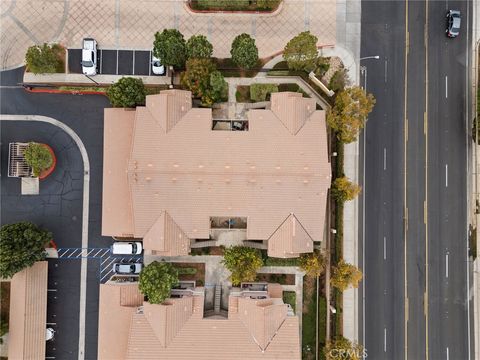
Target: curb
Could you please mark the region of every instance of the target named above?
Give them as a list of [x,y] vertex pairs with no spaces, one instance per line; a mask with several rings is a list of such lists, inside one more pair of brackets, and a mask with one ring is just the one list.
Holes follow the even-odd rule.
[[60,94],[81,95],[102,95],[106,96],[106,92],[94,91],[69,90],[51,89],[36,89],[29,87],[25,87],[25,91],[33,93],[39,93]]

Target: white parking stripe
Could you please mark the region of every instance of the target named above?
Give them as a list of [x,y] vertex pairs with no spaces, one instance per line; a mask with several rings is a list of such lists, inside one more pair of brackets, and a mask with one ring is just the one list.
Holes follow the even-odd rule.
[[94,255],[92,256],[95,257],[103,250],[101,249]]
[[110,257],[106,257],[101,263],[102,266],[106,261],[110,260]]
[[132,53],[132,58],[133,62],[132,67],[132,74],[135,75],[135,49]]
[[95,251],[95,249],[90,249],[92,250],[88,251],[87,256],[88,257],[91,252]]

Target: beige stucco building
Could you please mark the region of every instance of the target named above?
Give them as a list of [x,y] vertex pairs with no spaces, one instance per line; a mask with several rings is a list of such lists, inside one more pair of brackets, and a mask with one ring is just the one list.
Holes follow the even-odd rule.
[[324,233],[327,195],[331,180],[331,171],[328,154],[324,111],[316,109],[315,101],[297,93],[285,92],[272,94],[270,108],[249,110],[246,121],[230,123],[224,131],[213,118],[211,109],[192,107],[191,92],[178,90],[166,90],[157,95],[147,96],[146,106],[133,109],[105,108],[102,234],[108,236],[143,238],[144,248],[152,254],[168,256],[189,254],[190,243],[196,239],[215,239],[215,231],[222,227],[233,228],[244,233],[244,240],[262,241],[267,246],[269,256],[286,258],[313,251],[313,244],[323,239]]

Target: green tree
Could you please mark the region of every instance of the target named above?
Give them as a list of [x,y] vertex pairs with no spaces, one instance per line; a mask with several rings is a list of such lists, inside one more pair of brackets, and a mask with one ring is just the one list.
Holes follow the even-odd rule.
[[318,52],[316,44],[319,39],[308,31],[299,34],[290,40],[284,48],[283,57],[288,63],[288,67],[292,70],[302,70],[311,71],[315,69]]
[[62,65],[62,62],[60,56],[63,49],[57,44],[49,45],[45,43],[42,45],[35,45],[28,48],[26,54],[25,60],[27,65],[28,70],[35,74],[46,73],[53,73],[57,72]]
[[160,59],[163,64],[169,66],[173,66],[177,68],[183,68],[186,58],[186,43],[183,35],[177,29],[164,29],[161,33],[159,32],[155,33],[155,38],[153,46],[153,52],[156,57]]
[[263,261],[260,252],[257,250],[252,248],[241,246],[234,246],[225,249],[224,254],[224,258],[222,262],[225,266],[232,274],[230,278],[234,286],[238,286],[241,282],[250,281],[254,281],[256,278],[256,273],[259,268],[263,266]]
[[16,273],[26,268],[32,266],[36,261],[45,260],[45,247],[52,238],[52,234],[48,231],[44,230],[29,222],[21,222],[17,223],[3,225],[0,230],[0,276],[6,278],[10,278]]
[[349,81],[347,71],[345,68],[341,68],[335,72],[330,80],[329,85],[329,89],[335,92],[336,93],[344,90],[345,88],[349,83]]
[[228,101],[228,84],[225,80],[223,76],[218,70],[215,70],[210,73],[209,86],[204,96],[202,96],[202,104],[206,106],[210,106],[217,102],[222,101]]
[[213,62],[209,59],[189,59],[186,64],[186,71],[182,73],[181,79],[181,83],[191,91],[194,96],[200,98],[206,95],[208,90],[210,89],[210,74],[216,70]]
[[335,340],[327,342],[327,343],[324,349],[324,352],[326,360],[359,360],[364,358],[364,349],[362,345],[355,342],[353,342],[343,337],[341,337]]
[[47,169],[51,167],[53,163],[53,158],[51,153],[48,148],[44,145],[40,143],[30,142],[25,150],[23,154],[26,162],[33,170],[33,175],[38,177],[42,171]]
[[338,263],[336,267],[334,267],[333,274],[331,281],[332,286],[336,287],[342,292],[350,286],[357,288],[358,284],[361,280],[363,276],[362,272],[355,266],[351,264],[347,263],[342,259]]
[[253,68],[257,64],[258,60],[258,49],[253,38],[249,35],[245,33],[239,35],[233,40],[232,44],[231,51],[230,50],[232,60],[235,64],[241,68],[248,69]]
[[147,297],[149,303],[154,304],[159,304],[169,298],[172,287],[178,283],[178,270],[174,268],[171,263],[154,261],[143,268],[139,276],[139,291]]
[[344,202],[352,200],[360,193],[361,189],[358,185],[353,183],[345,176],[336,178],[332,184],[331,191],[332,195],[335,199],[335,200]]
[[213,46],[204,35],[195,35],[190,37],[186,44],[186,55],[187,59],[194,58],[210,58],[213,53]]
[[268,98],[266,97],[271,94],[279,91],[278,86],[277,84],[269,84],[255,83],[250,85],[250,99],[255,102],[259,102],[264,101]]
[[372,110],[375,103],[375,100],[372,94],[367,94],[362,88],[355,86],[344,90],[337,95],[335,99],[335,103],[332,109],[327,112],[327,123],[336,133],[337,139],[345,143],[350,143],[356,140],[359,132],[364,126],[366,117]]
[[144,85],[141,79],[129,77],[123,77],[115,83],[110,86],[107,90],[107,95],[111,103],[115,107],[126,107],[130,108],[145,104],[146,90]]
[[300,257],[299,264],[300,268],[305,271],[308,276],[315,277],[320,276],[323,272],[325,268],[325,258],[323,254],[318,250],[314,250],[312,253],[304,254]]

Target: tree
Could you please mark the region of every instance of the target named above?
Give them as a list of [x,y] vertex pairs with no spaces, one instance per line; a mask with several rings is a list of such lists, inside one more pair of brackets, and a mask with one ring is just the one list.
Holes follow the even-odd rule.
[[141,79],[129,77],[123,77],[115,83],[110,86],[107,90],[107,95],[111,103],[115,107],[129,107],[127,108],[135,107],[138,105],[144,105],[146,96],[146,90],[144,85]]
[[314,250],[314,252],[302,255],[299,260],[299,264],[301,269],[305,271],[307,275],[312,277],[316,277],[320,276],[323,272],[325,268],[325,258],[323,254],[318,250]]
[[343,291],[349,287],[350,285],[357,288],[359,282],[363,276],[362,272],[355,266],[351,264],[347,263],[342,259],[338,263],[336,267],[334,267],[333,274],[331,281],[332,286],[336,287],[341,291]]
[[182,85],[186,86],[190,90],[194,96],[200,98],[206,95],[207,91],[210,87],[210,74],[216,70],[213,62],[209,59],[189,59],[186,64],[186,71],[182,73],[181,80]]
[[335,92],[336,93],[344,90],[345,88],[349,83],[349,81],[347,71],[345,68],[341,68],[334,73],[330,80],[329,85],[329,89]]
[[336,96],[335,103],[332,109],[327,114],[327,123],[336,133],[337,139],[345,143],[356,141],[358,133],[364,126],[366,117],[372,110],[375,103],[375,100],[372,94],[368,94],[361,88],[357,86],[343,90]]
[[327,343],[324,349],[325,356],[327,360],[359,360],[364,358],[364,353],[365,351],[362,345],[355,342],[353,342],[343,337],[341,337],[335,340],[327,342]]
[[159,304],[169,298],[172,287],[178,283],[178,272],[171,263],[154,261],[143,268],[139,276],[139,291],[146,296],[150,304]]
[[39,176],[41,172],[51,167],[53,163],[53,158],[51,153],[47,147],[43,144],[32,142],[30,142],[27,147],[24,151],[23,155],[27,164],[33,169],[33,175],[37,177]]
[[258,250],[252,248],[241,246],[234,246],[225,249],[224,254],[224,258],[222,262],[225,266],[232,274],[230,278],[234,286],[238,286],[241,282],[250,281],[254,281],[256,278],[256,273],[259,268],[263,266],[263,261],[261,255]]
[[318,38],[307,31],[299,34],[290,40],[284,48],[283,57],[288,63],[288,67],[292,70],[303,70],[310,71],[315,68],[318,51],[316,46]]
[[190,37],[186,44],[186,55],[187,59],[196,58],[210,58],[213,53],[213,46],[204,35],[195,35]]
[[353,183],[345,176],[334,179],[331,189],[332,195],[337,201],[341,201],[343,202],[352,200],[361,192],[361,187]]
[[186,43],[183,35],[177,29],[164,29],[161,33],[159,32],[155,33],[155,38],[153,46],[153,52],[156,57],[160,59],[163,64],[169,66],[173,66],[177,68],[183,68],[186,58]]
[[228,84],[225,80],[223,76],[218,70],[215,70],[210,73],[209,86],[204,96],[202,96],[202,103],[206,106],[210,106],[219,101],[228,101]]
[[27,69],[35,74],[46,73],[55,73],[60,66],[61,68],[62,62],[60,56],[62,49],[58,44],[49,45],[45,43],[42,45],[35,45],[28,48],[25,59],[27,65]]
[[16,273],[24,269],[33,265],[37,261],[45,260],[45,247],[52,238],[52,234],[48,231],[44,230],[29,222],[20,222],[18,223],[3,225],[0,230],[0,276],[6,278],[10,278]]
[[233,40],[231,49],[230,53],[231,53],[232,60],[235,64],[241,68],[249,69],[254,67],[258,61],[258,49],[253,38],[249,35],[245,33],[239,35]]

